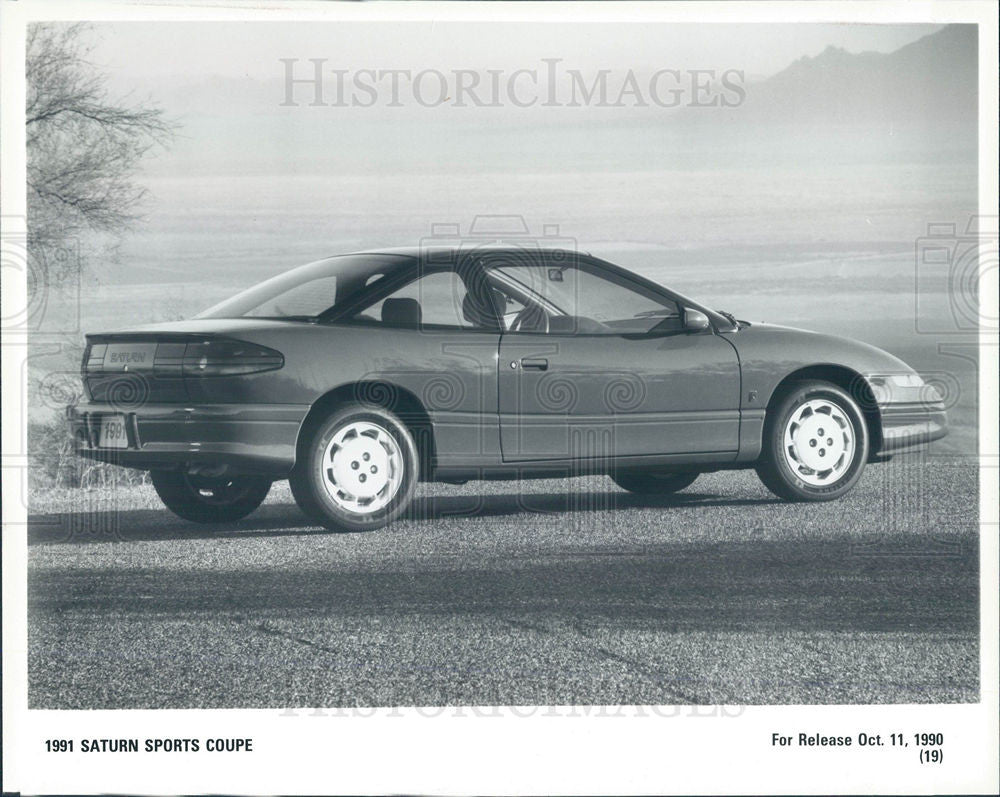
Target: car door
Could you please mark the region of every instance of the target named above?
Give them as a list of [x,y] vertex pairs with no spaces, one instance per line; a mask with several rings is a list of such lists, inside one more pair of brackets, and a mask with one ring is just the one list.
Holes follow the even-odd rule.
[[367,355],[368,367],[361,381],[376,383],[379,391],[383,385],[397,386],[413,395],[426,412],[433,429],[437,463],[450,467],[486,467],[499,461],[497,417],[496,361],[499,341],[499,323],[490,304],[482,298],[482,282],[473,265],[460,268],[449,260],[430,265],[422,264],[401,284],[393,284],[373,293],[371,300],[360,304],[338,322],[338,340],[371,353]]
[[541,260],[512,262],[496,259],[486,265],[492,285],[506,296],[506,306],[499,309],[506,320],[500,343],[497,384],[502,459],[506,462],[699,454],[735,455],[738,448],[740,372],[735,348],[710,330],[685,331],[681,316],[684,308],[667,295],[580,256],[570,261]]

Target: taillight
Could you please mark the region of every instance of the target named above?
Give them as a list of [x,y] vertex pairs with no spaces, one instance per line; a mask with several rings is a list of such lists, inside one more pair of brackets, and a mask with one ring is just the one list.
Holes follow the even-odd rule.
[[100,371],[103,367],[103,361],[107,347],[107,344],[94,344],[88,343],[83,356],[82,369],[85,375],[89,371]]
[[280,369],[284,364],[283,354],[272,349],[251,343],[227,338],[216,338],[194,343],[187,343],[183,357],[182,369],[185,376],[226,376],[250,374]]

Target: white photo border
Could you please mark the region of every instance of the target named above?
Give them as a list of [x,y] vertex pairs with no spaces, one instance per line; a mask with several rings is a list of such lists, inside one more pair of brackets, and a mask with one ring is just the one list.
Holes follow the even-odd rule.
[[[980,337],[980,598],[981,702],[977,705],[583,707],[472,709],[279,710],[48,711],[27,709],[26,518],[24,513],[26,429],[21,417],[27,399],[21,377],[26,349],[3,330],[3,384],[22,388],[3,393],[3,789],[31,793],[506,793],[510,794],[661,793],[995,793],[998,789],[998,553],[998,340],[985,330]],[[510,21],[727,22],[978,23],[980,68],[979,214],[997,214],[997,15],[991,2],[641,3],[302,3],[279,5],[228,3],[27,2],[0,3],[2,46],[2,204],[5,220],[25,215],[24,32],[29,21],[366,20]],[[770,745],[772,732],[817,731],[832,735],[867,731],[936,730],[948,736],[948,759],[935,769],[898,756],[874,755],[861,748],[837,754],[821,748],[784,750]],[[195,735],[254,737],[254,753],[187,756],[53,756],[44,752],[44,739],[56,737],[189,737]],[[3,275],[3,312],[26,305],[25,281]],[[997,318],[997,296],[983,295],[984,315]]]

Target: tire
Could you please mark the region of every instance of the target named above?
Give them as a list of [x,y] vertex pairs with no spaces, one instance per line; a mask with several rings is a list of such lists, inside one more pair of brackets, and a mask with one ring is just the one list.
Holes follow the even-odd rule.
[[371,531],[389,524],[404,512],[412,500],[419,478],[419,457],[412,434],[394,414],[380,407],[351,403],[340,407],[318,423],[306,428],[289,481],[295,501],[307,516],[330,530],[345,532]]
[[624,489],[637,494],[668,494],[680,491],[691,485],[699,476],[700,472],[680,472],[646,473],[625,472],[611,475],[614,482]]
[[200,478],[182,471],[152,471],[150,475],[153,486],[165,506],[176,515],[186,520],[202,524],[225,523],[240,520],[258,508],[268,494],[272,482],[267,476],[243,475],[217,479]]
[[853,488],[860,478],[868,458],[870,441],[867,426],[861,410],[848,393],[833,384],[821,381],[806,381],[793,384],[768,411],[765,423],[762,453],[756,469],[761,480],[770,491],[779,497],[791,501],[826,501],[838,499]]

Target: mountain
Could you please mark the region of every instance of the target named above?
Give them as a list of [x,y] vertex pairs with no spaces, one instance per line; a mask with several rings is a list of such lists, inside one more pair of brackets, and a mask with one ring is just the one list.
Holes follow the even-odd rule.
[[975,127],[977,116],[978,58],[977,25],[962,24],[948,26],[890,53],[865,52],[854,54],[831,46],[817,56],[801,58],[779,73],[762,82],[746,85],[746,100],[738,110],[748,120],[784,124],[874,124],[892,126],[956,124]]

